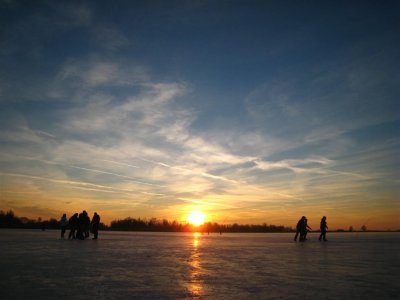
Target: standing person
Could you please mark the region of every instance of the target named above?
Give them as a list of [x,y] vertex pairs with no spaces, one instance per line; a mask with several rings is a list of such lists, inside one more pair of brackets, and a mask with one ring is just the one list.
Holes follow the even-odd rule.
[[87,213],[85,209],[83,212],[83,228],[84,238],[88,238],[90,235],[90,227],[91,221],[90,223],[90,218]]
[[67,228],[68,222],[68,220],[65,213],[64,213],[61,218],[60,220],[61,230],[61,238],[64,238],[64,235]]
[[296,226],[296,233],[294,239],[294,241],[297,241],[297,238],[301,231],[302,225],[303,221],[304,223],[305,216],[302,216],[300,220],[298,222]]
[[307,236],[309,230],[308,229],[312,230],[312,229],[307,223],[308,221],[306,217],[304,217],[304,219],[301,225],[300,236],[300,241],[305,241],[307,240],[306,236]]
[[327,241],[326,236],[326,232],[328,228],[326,221],[326,216],[323,216],[322,220],[321,218],[320,226],[321,233],[320,235],[319,240],[320,242],[322,238],[324,240],[322,241]]
[[85,217],[84,212],[83,212],[79,214],[78,219],[78,224],[77,229],[76,238],[82,240],[85,238],[84,235]]
[[78,228],[78,213],[76,213],[71,217],[70,218],[68,222],[70,227],[70,232],[68,238],[71,239],[71,238],[75,239],[76,237],[75,233]]
[[98,232],[100,221],[100,216],[95,212],[93,217],[92,218],[91,224],[92,226],[92,233],[94,234],[94,238],[92,239],[97,239],[98,237]]

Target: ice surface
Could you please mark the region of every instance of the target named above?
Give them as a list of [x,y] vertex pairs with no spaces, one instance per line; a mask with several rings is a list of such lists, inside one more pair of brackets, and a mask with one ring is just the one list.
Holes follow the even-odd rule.
[[329,242],[324,243],[317,240],[317,234],[309,234],[310,239],[304,243],[293,243],[293,234],[209,234],[100,232],[99,240],[60,240],[58,231],[9,230],[3,229],[0,233],[0,299],[7,299],[216,299],[399,299],[400,289],[400,233],[328,233]]

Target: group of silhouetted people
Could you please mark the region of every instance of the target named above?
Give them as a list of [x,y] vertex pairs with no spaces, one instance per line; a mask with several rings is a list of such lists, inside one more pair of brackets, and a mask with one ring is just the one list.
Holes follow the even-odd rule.
[[[303,242],[307,240],[307,235],[309,231],[309,229],[312,230],[312,229],[307,223],[308,219],[304,216],[302,216],[302,217],[298,222],[296,226],[296,233],[294,239],[296,242],[299,235],[299,242]],[[322,241],[327,241],[326,237],[326,233],[328,228],[325,215],[322,217],[320,224],[320,229],[321,233],[319,237],[319,241],[324,240]]]
[[68,219],[64,213],[60,221],[61,227],[61,238],[64,238],[65,233],[68,226],[69,226],[70,230],[68,237],[70,239],[78,239],[83,240],[90,237],[90,231],[94,235],[93,239],[98,239],[98,233],[100,221],[100,216],[95,212],[91,221],[85,209],[81,214],[76,213]]

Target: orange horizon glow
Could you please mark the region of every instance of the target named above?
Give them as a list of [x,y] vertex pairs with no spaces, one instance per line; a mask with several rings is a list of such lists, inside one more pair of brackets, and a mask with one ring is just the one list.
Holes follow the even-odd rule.
[[[56,207],[48,211],[44,209],[36,211],[29,207],[23,209],[13,206],[2,206],[0,209],[6,212],[11,209],[17,217],[24,217],[35,220],[39,218],[46,220],[52,218],[59,220],[62,214],[65,213],[69,216],[76,212],[81,212],[84,207],[91,217],[95,211],[100,215],[102,223],[108,225],[114,220],[123,219],[127,217],[147,219],[153,218],[173,220],[180,222],[188,222],[197,228],[206,222],[211,222],[221,224],[259,224],[266,223],[270,225],[280,225],[295,228],[297,221],[302,215],[306,215],[308,219],[308,223],[314,231],[319,229],[319,223],[323,215],[327,216],[328,225],[330,231],[334,231],[338,229],[348,230],[351,225],[354,230],[360,230],[362,225],[366,225],[368,230],[389,230],[396,231],[400,229],[400,225],[398,216],[395,211],[391,214],[374,215],[371,211],[372,218],[361,214],[357,214],[350,212],[339,212],[323,213],[312,211],[308,213],[300,212],[295,212],[289,213],[284,216],[278,213],[260,214],[256,214],[248,212],[244,212],[229,215],[212,210],[204,208],[190,206],[184,208],[180,207],[173,211],[169,210],[164,212],[162,216],[151,214],[146,211],[130,211],[117,213],[113,211],[99,208],[75,206],[69,205],[68,209]],[[204,217],[203,222],[191,221],[191,215],[195,212],[200,212]]]

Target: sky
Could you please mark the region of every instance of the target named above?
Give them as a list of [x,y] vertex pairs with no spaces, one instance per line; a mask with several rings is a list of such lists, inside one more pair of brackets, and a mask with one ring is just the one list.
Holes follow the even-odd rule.
[[28,1],[0,0],[0,210],[12,210],[19,216],[45,219],[87,210],[91,216],[96,210],[105,223],[126,217],[163,218],[185,222],[190,211],[202,211],[208,221],[221,223],[274,224],[294,227],[301,216],[306,215],[313,230],[318,228],[321,217],[325,215],[331,229],[367,226],[372,229],[400,229],[400,106],[399,102],[400,90],[400,3],[396,1],[126,1]]

